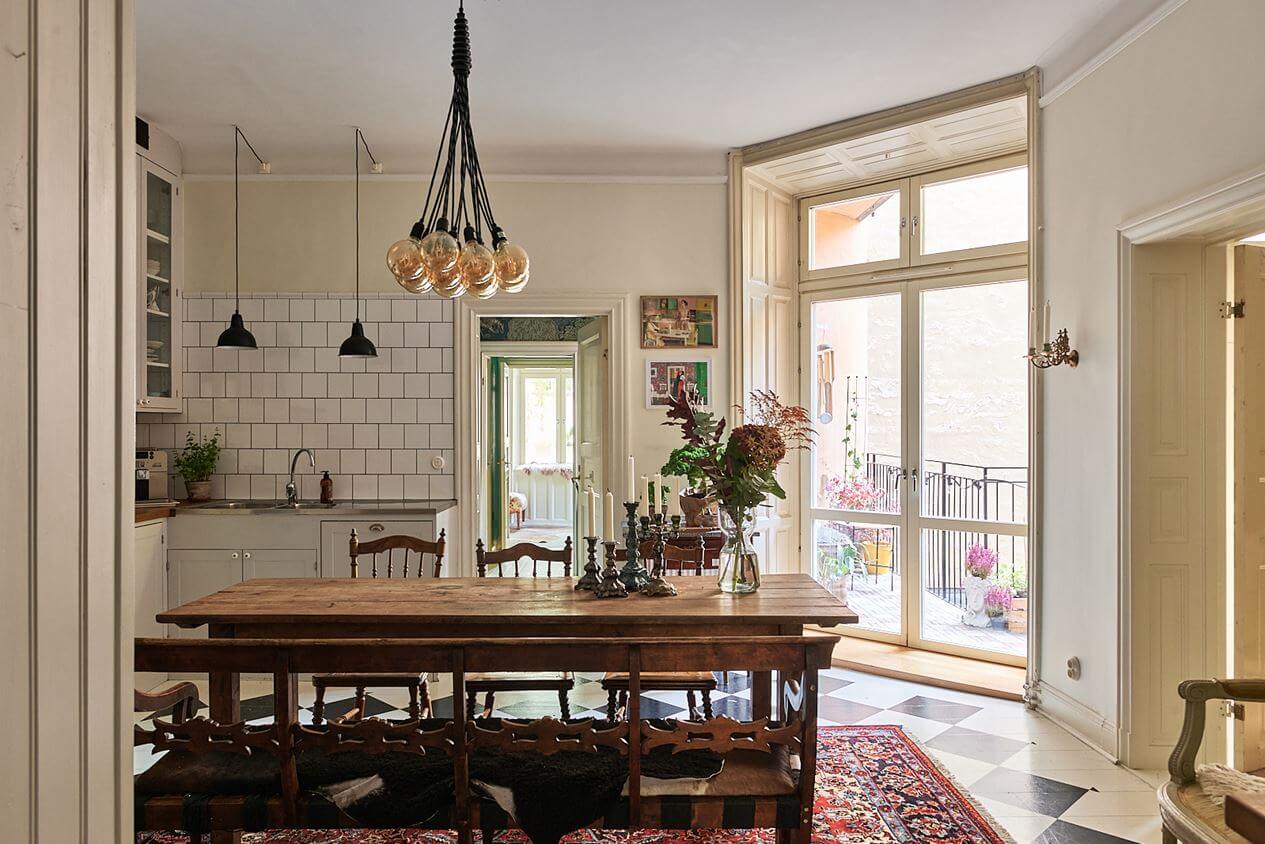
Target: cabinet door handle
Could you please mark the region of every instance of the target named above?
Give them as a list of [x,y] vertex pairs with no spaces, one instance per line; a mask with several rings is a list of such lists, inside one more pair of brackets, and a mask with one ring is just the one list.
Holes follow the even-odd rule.
[[379,523],[374,523],[369,526],[369,530],[372,532],[381,532],[385,529],[383,524]]
[[232,560],[233,559],[238,559],[239,557],[239,553],[234,551],[231,555]]
[[251,558],[251,553],[249,552],[245,552],[244,554],[244,558],[249,559]]

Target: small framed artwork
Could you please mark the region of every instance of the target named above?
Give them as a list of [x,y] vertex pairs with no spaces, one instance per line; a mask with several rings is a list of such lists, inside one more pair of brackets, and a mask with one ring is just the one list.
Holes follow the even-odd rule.
[[711,407],[711,360],[681,361],[659,360],[646,360],[646,408],[666,407],[670,405],[674,397],[684,394],[693,396],[694,404],[704,407]]
[[702,348],[716,348],[716,325],[718,296],[712,295],[693,296],[641,296],[641,349]]

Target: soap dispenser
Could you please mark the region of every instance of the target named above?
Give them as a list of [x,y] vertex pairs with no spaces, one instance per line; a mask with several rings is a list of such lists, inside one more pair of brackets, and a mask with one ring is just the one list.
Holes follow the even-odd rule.
[[320,502],[324,504],[331,504],[334,502],[333,493],[333,481],[328,470],[324,470],[323,475],[320,481]]

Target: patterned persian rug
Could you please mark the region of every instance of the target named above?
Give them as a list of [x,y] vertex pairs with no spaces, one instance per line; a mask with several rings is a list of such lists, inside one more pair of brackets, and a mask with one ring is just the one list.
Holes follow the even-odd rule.
[[[814,844],[841,842],[852,844],[1011,844],[1012,838],[958,786],[949,774],[898,726],[844,726],[820,728],[819,736],[814,835]],[[365,831],[297,831],[245,834],[243,844],[453,844],[456,835],[441,832],[369,830]],[[648,831],[640,833],[580,831],[563,840],[575,844],[762,844],[774,840],[770,830],[751,831]],[[184,837],[163,835],[151,840],[165,844],[185,841]],[[526,842],[525,836],[507,832],[497,841]]]

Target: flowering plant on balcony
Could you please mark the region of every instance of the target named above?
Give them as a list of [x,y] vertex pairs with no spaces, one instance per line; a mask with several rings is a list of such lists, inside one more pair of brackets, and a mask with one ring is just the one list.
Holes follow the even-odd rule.
[[998,558],[997,552],[981,544],[974,544],[968,550],[966,558],[966,568],[968,573],[975,577],[986,579],[990,577],[997,566]]
[[1013,597],[1011,587],[1001,584],[993,584],[988,589],[985,596],[985,608],[987,615],[991,618],[1000,617],[1011,609]]
[[833,474],[823,482],[823,504],[839,509],[874,512],[879,509],[881,494],[868,477],[857,477],[846,479]]

